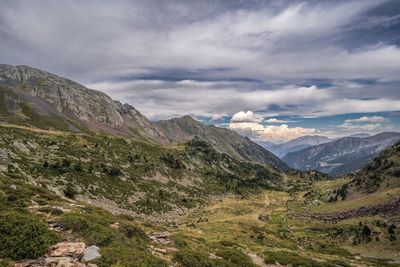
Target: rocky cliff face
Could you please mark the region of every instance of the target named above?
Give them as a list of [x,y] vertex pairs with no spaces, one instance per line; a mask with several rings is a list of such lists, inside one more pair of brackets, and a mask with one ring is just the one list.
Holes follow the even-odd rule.
[[277,157],[270,152],[246,137],[244,137],[233,131],[228,129],[216,127],[211,125],[206,125],[188,116],[155,122],[155,124],[165,132],[167,136],[178,141],[181,140],[190,140],[196,138],[208,142],[218,151],[239,159],[260,162],[265,162],[274,166],[278,169],[284,171],[289,170],[288,166]]
[[84,126],[93,131],[132,136],[150,141],[155,140],[165,144],[169,143],[168,138],[158,129],[132,106],[115,101],[105,94],[101,92],[87,88],[75,82],[41,70],[25,66],[20,66],[0,65],[0,84],[13,88],[13,93],[22,101],[35,104],[34,110],[40,110],[44,113],[50,113],[59,117],[66,117]]
[[365,138],[349,137],[342,138],[331,142],[315,146],[298,151],[289,153],[281,159],[288,164],[288,165],[296,169],[303,170],[317,170],[335,176],[341,173],[348,173],[360,168],[377,156],[382,150],[400,140],[400,133],[382,133],[377,135]]

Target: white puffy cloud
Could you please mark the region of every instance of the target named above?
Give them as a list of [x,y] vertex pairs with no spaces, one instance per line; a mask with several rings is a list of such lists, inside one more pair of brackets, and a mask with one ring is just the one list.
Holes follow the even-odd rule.
[[364,116],[357,119],[349,119],[345,120],[345,123],[360,122],[383,122],[388,121],[388,119],[384,117],[380,116],[373,116],[367,117],[369,116]]
[[258,122],[262,120],[262,118],[260,118],[256,117],[254,113],[250,110],[246,112],[242,111],[241,111],[233,115],[231,119],[231,122],[236,122],[234,123],[241,122]]
[[342,124],[337,126],[337,128],[340,128],[349,131],[354,132],[361,131],[374,132],[380,129],[382,129],[382,124],[378,123],[368,124],[354,124],[346,122]]
[[255,122],[232,122],[229,124],[229,128],[238,132],[241,134],[248,136],[255,140],[277,142],[285,141],[296,138],[301,136],[314,134],[316,130],[307,128],[297,127],[290,127],[284,124],[278,126],[272,125],[263,125],[259,123]]

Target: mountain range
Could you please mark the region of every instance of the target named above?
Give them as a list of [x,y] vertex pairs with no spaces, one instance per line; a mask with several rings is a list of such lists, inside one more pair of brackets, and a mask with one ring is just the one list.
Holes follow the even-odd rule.
[[354,137],[345,137],[327,143],[321,144],[286,154],[281,160],[285,161],[290,167],[304,171],[309,170],[316,170],[334,176],[336,176],[342,173],[349,173],[364,166],[367,163],[376,157],[382,150],[400,140],[400,133],[394,132],[387,132],[364,138]]
[[316,145],[322,144],[331,141],[328,137],[315,135],[313,136],[304,136],[293,139],[281,144],[263,143],[262,145],[267,149],[273,153],[280,158],[284,157],[287,153],[297,151]]

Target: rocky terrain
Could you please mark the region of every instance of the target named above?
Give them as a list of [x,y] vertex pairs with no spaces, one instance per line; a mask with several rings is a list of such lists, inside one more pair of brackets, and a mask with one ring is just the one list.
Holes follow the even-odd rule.
[[342,173],[349,173],[362,167],[367,163],[375,158],[382,150],[400,140],[400,133],[393,132],[393,133],[388,132],[365,138],[351,137],[346,137],[327,143],[318,145],[298,151],[289,153],[282,158],[290,167],[301,170],[317,170],[328,174],[332,176],[336,176]]
[[54,129],[78,132],[87,130],[118,135],[131,136],[148,141],[169,144],[168,138],[145,117],[132,106],[115,101],[103,93],[89,89],[75,82],[44,71],[26,66],[0,65],[0,74],[1,96],[0,100],[3,105],[3,109],[7,114],[1,113],[1,119],[6,122],[35,126],[41,126],[38,121],[40,117],[50,122],[46,126]]

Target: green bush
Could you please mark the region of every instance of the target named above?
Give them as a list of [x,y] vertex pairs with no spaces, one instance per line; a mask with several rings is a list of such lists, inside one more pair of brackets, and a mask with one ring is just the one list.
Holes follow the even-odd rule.
[[267,256],[264,259],[265,263],[268,264],[275,264],[276,261],[282,265],[289,265],[289,264],[293,267],[333,267],[337,265],[326,262],[319,262],[306,257],[301,256],[295,253],[289,252],[268,252]]
[[69,198],[72,199],[74,199],[77,193],[78,193],[72,184],[68,183],[64,191],[64,195]]
[[10,212],[2,212],[0,215],[0,258],[10,258],[16,260],[31,258],[36,258],[46,253],[51,245],[61,241],[61,236],[52,231],[48,230],[48,226],[43,223],[40,219],[28,213]]
[[149,252],[130,248],[122,247],[110,247],[106,248],[102,248],[100,252],[102,256],[97,262],[100,266],[129,266],[136,267],[154,266],[167,267],[168,265],[166,262],[154,256]]
[[231,249],[221,249],[216,252],[216,255],[232,263],[231,266],[249,266],[247,267],[257,266],[252,261],[250,257],[243,253],[239,251]]
[[131,238],[135,238],[148,239],[147,233],[142,230],[142,229],[135,225],[131,223],[121,223],[120,227],[119,228],[120,232],[122,232],[126,237]]
[[212,266],[211,261],[206,253],[201,251],[195,250],[182,249],[176,252],[175,252],[173,256],[173,260],[185,267],[205,267]]
[[65,229],[70,229],[72,230],[85,239],[85,240],[89,245],[108,246],[116,239],[118,240],[117,235],[117,231],[109,227],[110,221],[98,214],[86,213],[67,213],[63,214],[59,220],[59,225]]

